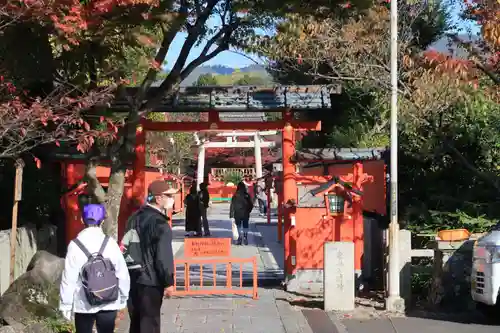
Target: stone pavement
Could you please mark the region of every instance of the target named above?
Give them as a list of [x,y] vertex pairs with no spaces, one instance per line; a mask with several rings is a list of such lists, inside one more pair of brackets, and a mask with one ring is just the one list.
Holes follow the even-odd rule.
[[499,326],[490,326],[485,317],[477,311],[473,310],[465,312],[454,312],[435,310],[420,308],[409,309],[406,315],[399,315],[393,314],[384,310],[383,299],[377,296],[373,297],[361,298],[356,299],[357,306],[355,311],[328,313],[331,319],[336,325],[338,333],[439,333],[443,332],[464,333],[468,332],[481,333],[487,333],[500,332]]
[[[279,288],[259,288],[258,293],[259,299],[254,301],[251,297],[237,296],[218,296],[176,297],[164,301],[162,309],[162,333],[169,333],[179,332],[188,333],[313,333],[307,323],[306,319],[300,310],[293,307],[287,301],[287,294],[279,287],[283,277],[283,246],[277,242],[276,221],[268,226],[266,218],[259,217],[256,210],[252,213],[249,234],[249,244],[245,246],[232,245],[231,257],[248,258],[255,257],[257,261],[259,286],[274,286]],[[232,237],[231,224],[229,217],[229,204],[214,204],[209,210],[209,220],[212,237]],[[176,258],[183,258],[183,244],[185,235],[184,228],[184,220],[182,216],[174,216],[173,226],[174,238],[173,247]],[[244,286],[252,285],[252,268],[244,265],[243,274]],[[199,285],[199,267],[190,267],[190,280],[192,285]],[[212,267],[204,267],[204,286],[213,285],[212,272]],[[217,285],[224,285],[226,281],[225,276],[225,268],[222,264],[217,270]],[[177,285],[183,285],[184,276],[183,267],[177,266]],[[118,332],[126,332],[128,328],[128,316],[119,322]],[[233,284],[239,281],[239,271],[233,270]]]
[[[261,288],[259,292],[259,300],[243,297],[218,297],[214,296],[173,298],[164,301],[162,309],[162,333],[296,333],[312,333],[304,317],[299,310],[293,308],[279,297],[281,291]],[[117,329],[118,333],[124,333],[128,331],[128,316],[120,321]]]
[[468,333],[472,332],[477,333],[496,333],[500,332],[500,327],[496,326],[487,325],[483,323],[477,323],[457,322],[439,319],[420,318],[408,317],[400,317],[396,318],[381,318],[366,320],[362,320],[350,319],[342,321],[342,329],[339,329],[339,333],[423,333]]

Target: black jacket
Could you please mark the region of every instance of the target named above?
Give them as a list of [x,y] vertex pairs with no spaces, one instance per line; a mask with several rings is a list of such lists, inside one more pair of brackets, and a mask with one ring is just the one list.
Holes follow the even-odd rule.
[[248,192],[241,191],[237,191],[233,196],[231,201],[230,210],[230,218],[241,219],[248,219],[253,208],[253,202]]
[[146,205],[133,215],[129,219],[123,242],[122,242],[125,247],[125,258],[130,269],[139,269],[141,273],[138,278],[137,283],[150,286],[168,287],[174,285],[174,257],[172,247],[172,231],[168,223],[168,218],[158,210],[152,207]]
[[204,208],[208,208],[209,206],[210,196],[208,190],[204,189],[199,191],[198,196]]

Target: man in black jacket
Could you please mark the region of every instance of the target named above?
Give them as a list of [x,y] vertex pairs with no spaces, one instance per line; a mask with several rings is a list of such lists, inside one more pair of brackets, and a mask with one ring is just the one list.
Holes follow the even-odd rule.
[[204,182],[200,184],[200,190],[198,194],[199,200],[200,198],[202,225],[203,225],[204,233],[205,236],[210,236],[209,224],[207,216],[207,211],[209,207],[210,198],[206,183]]
[[129,269],[131,284],[128,306],[130,321],[130,333],[160,333],[160,325],[161,308],[163,297],[169,298],[174,292],[174,259],[172,247],[172,231],[168,223],[168,219],[165,212],[173,207],[173,195],[176,191],[169,188],[166,182],[159,180],[152,182],[148,188],[147,204],[141,208],[129,218],[125,235],[122,241],[125,259]]

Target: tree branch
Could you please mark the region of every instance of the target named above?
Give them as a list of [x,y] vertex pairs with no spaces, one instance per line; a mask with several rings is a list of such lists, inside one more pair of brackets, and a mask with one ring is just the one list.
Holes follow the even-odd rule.
[[[166,57],[171,44],[175,37],[182,27],[182,25],[185,20],[187,16],[188,10],[188,6],[185,1],[178,13],[180,14],[176,18],[171,26],[167,28],[164,22],[162,25],[163,39],[160,47],[154,59],[155,64],[162,64]],[[142,83],[136,96],[134,106],[139,106],[143,101],[147,91],[155,80],[159,69],[152,67],[154,68],[150,68],[145,78]]]
[[445,145],[450,149],[452,153],[456,156],[465,167],[488,183],[491,184],[500,194],[500,187],[498,183],[499,182],[494,179],[493,179],[485,173],[480,171],[473,165],[461,154],[459,150],[454,147],[448,140],[444,140]]
[[103,188],[98,179],[96,171],[97,165],[95,159],[91,159],[87,164],[85,172],[85,178],[88,184],[89,192],[94,195],[96,200],[100,203],[105,203],[106,199],[106,193]]
[[[208,61],[229,48],[229,41],[232,33],[237,25],[236,23],[234,24],[225,26],[216,34],[209,40],[203,49],[199,57],[190,62],[186,67],[180,74],[180,81],[184,80],[195,69],[202,64]],[[220,39],[222,40],[218,47],[212,52],[208,53],[211,47]]]
[[[156,105],[160,103],[164,96],[171,91],[173,87],[181,82],[186,76],[182,73],[190,73],[197,66],[214,57],[223,50],[219,50],[217,54],[213,52],[209,55],[203,56],[203,52],[198,58],[193,61],[183,70],[190,52],[200,35],[201,30],[205,25],[218,1],[219,0],[210,0],[206,7],[198,18],[193,26],[188,28],[188,34],[175,64],[167,77],[160,86],[156,95],[152,97],[140,107],[140,117],[151,111]],[[205,50],[210,43],[214,44],[213,37],[207,43],[204,49]]]

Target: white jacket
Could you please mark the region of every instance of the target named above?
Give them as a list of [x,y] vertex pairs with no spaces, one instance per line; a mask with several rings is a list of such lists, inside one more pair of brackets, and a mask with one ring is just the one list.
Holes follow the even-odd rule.
[[[114,264],[119,283],[120,296],[116,302],[98,306],[91,306],[88,302],[83,288],[80,274],[83,266],[87,261],[87,257],[79,247],[72,240],[68,247],[62,279],[60,287],[60,310],[64,312],[72,310],[76,313],[95,313],[102,310],[119,310],[125,308],[129,293],[130,285],[130,279],[128,270],[122,253],[118,245],[114,239],[110,238],[103,252],[103,257],[108,259]],[[99,250],[105,237],[104,233],[100,227],[88,227],[81,231],[77,237],[83,244],[87,248],[90,253],[97,253]]]

